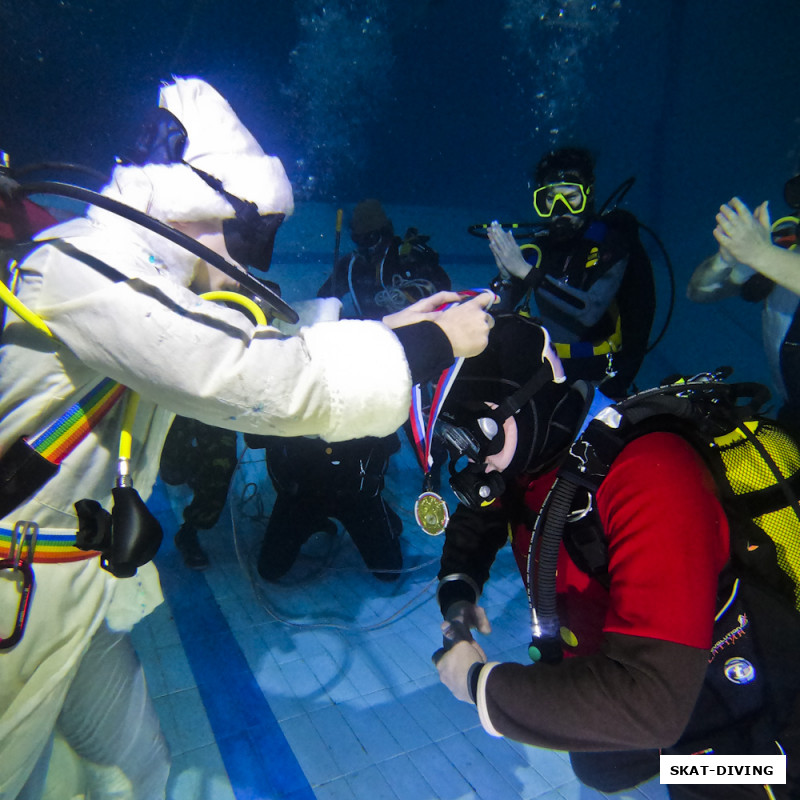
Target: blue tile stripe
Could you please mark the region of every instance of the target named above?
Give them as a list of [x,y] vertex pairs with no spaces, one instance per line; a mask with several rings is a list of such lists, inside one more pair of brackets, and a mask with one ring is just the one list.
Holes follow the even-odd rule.
[[157,559],[164,595],[170,607],[189,663],[193,673],[234,793],[237,800],[314,800],[315,796],[220,609],[203,574],[187,569],[181,562],[177,552],[166,544]]

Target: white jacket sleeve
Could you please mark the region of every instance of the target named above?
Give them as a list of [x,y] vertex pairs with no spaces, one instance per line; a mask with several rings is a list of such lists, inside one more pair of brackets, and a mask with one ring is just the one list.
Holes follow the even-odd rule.
[[[173,281],[153,259],[129,258],[121,269],[119,253],[103,253],[102,237],[92,236],[44,247],[26,261],[24,286],[32,287],[31,308],[41,315],[55,335],[82,364],[133,389],[148,400],[181,415],[196,418],[209,424],[249,432],[290,436],[315,434],[332,441],[371,435],[384,436],[397,429],[407,417],[410,401],[411,377],[402,347],[392,332],[380,322],[366,321],[321,322],[301,328],[296,336],[286,337],[275,328],[252,325],[240,312],[204,300]],[[83,256],[91,246],[91,257]]]

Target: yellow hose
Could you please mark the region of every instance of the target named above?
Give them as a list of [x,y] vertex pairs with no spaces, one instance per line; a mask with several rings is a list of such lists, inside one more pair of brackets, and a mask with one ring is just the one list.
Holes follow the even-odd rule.
[[129,390],[123,420],[119,443],[119,459],[130,459],[132,450],[132,430],[139,402],[139,395]]
[[214,301],[236,303],[243,306],[251,313],[256,321],[258,325],[267,325],[267,319],[261,307],[250,298],[236,292],[219,290],[221,291],[210,291],[200,295],[203,299]]
[[24,321],[30,324],[35,328],[49,337],[54,338],[52,333],[42,319],[27,308],[11,291],[1,280],[0,282],[0,299],[4,303],[16,314]]
[[[122,425],[119,443],[119,461],[130,461],[132,448],[132,431],[139,402],[139,395],[129,389]],[[53,334],[43,320],[20,301],[4,283],[0,280],[0,298],[15,314],[41,332],[51,338],[55,338]],[[229,291],[215,291],[200,295],[205,299],[214,301],[238,303],[243,306],[251,313],[258,324],[267,325],[266,316],[260,306],[251,299],[238,293]]]

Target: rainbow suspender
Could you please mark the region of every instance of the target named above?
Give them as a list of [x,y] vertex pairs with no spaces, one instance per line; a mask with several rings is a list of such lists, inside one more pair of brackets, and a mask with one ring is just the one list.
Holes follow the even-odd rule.
[[[108,378],[104,378],[62,415],[35,435],[25,439],[29,446],[49,462],[59,465],[80,443],[121,398],[127,388]],[[39,532],[36,540],[35,561],[42,563],[50,563],[83,560],[98,555],[93,551],[78,550],[75,546],[75,533],[53,534]],[[0,528],[0,558],[7,557],[12,547],[13,531]]]
[[126,387],[106,377],[69,409],[64,414],[33,437],[27,437],[26,441],[36,451],[53,464],[60,464],[63,460],[88,434],[111,409],[125,392]]

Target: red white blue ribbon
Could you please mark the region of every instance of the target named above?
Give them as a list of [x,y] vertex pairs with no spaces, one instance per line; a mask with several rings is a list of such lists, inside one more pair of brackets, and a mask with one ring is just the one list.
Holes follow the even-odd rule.
[[[458,357],[450,367],[442,372],[437,383],[431,403],[427,424],[424,418],[423,404],[421,387],[418,383],[412,388],[412,400],[410,412],[410,421],[415,448],[419,462],[427,479],[433,462],[431,455],[431,449],[434,427],[440,411],[464,361],[464,357]],[[473,289],[460,291],[459,294],[474,297],[488,290]],[[444,310],[458,303],[449,303],[436,310]]]
[[447,370],[443,371],[437,383],[432,400],[427,425],[424,418],[423,405],[421,387],[418,383],[413,387],[410,419],[413,437],[418,459],[426,476],[432,465],[431,448],[436,420],[452,385],[464,360],[461,356]]

